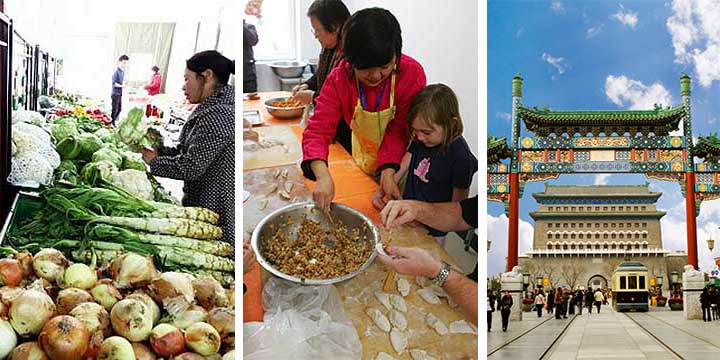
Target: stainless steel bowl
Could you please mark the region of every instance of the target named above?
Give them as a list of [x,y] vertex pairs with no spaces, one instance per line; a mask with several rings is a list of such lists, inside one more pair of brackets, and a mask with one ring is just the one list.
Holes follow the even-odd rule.
[[290,97],[278,97],[274,98],[271,98],[265,101],[264,104],[268,112],[274,117],[280,119],[289,119],[298,118],[302,116],[305,106],[291,107],[292,108],[277,107],[269,105],[278,101],[287,101]]
[[[251,237],[251,245],[261,266],[276,276],[296,283],[308,285],[320,285],[337,283],[353,278],[371,265],[376,256],[374,249],[370,256],[364,264],[354,272],[336,278],[326,279],[306,279],[284,273],[272,266],[264,257],[264,252],[262,246],[262,239],[273,236],[276,231],[283,228],[292,234],[296,234],[305,216],[314,221],[322,223],[327,222],[324,214],[316,209],[314,203],[310,202],[289,205],[273,212],[265,217],[256,227]],[[344,223],[349,231],[356,228],[360,228],[360,238],[366,238],[374,248],[380,240],[379,230],[367,216],[355,209],[341,204],[333,203],[331,207],[331,213],[334,221]],[[292,225],[288,225],[288,219],[292,219]]]
[[279,77],[284,78],[297,78],[301,77],[307,64],[307,63],[300,61],[280,61],[269,64],[275,74]]

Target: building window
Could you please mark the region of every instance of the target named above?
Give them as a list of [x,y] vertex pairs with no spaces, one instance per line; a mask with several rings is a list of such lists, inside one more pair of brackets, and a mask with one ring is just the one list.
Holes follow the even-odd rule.
[[612,244],[611,247],[611,249],[615,250],[617,247],[615,244]]
[[595,223],[595,228],[599,228],[600,226],[600,224],[599,223]]
[[620,223],[618,224],[619,228],[623,228],[624,226],[624,224],[622,223]]
[[568,228],[568,223],[564,223],[563,226],[563,228]]
[[612,233],[611,237],[612,239],[616,239],[616,234],[614,233]]
[[563,235],[563,239],[568,239],[568,234],[566,233],[564,234]]
[[603,236],[604,239],[608,239],[609,237],[610,236],[606,233],[604,233]]
[[599,239],[600,238],[600,234],[598,233],[596,233],[595,236],[596,239]]
[[581,212],[584,211],[584,207],[579,207],[578,210],[579,211]]
[[553,249],[553,245],[552,244],[548,244],[547,247],[550,251],[551,250]]
[[563,246],[563,250],[567,250],[568,249],[568,245],[566,244],[564,245]]
[[578,238],[581,239],[585,238],[584,237],[584,235],[585,234],[582,233],[578,234]]
[[638,228],[640,227],[640,224],[639,223],[635,223],[635,227]]
[[611,209],[611,211],[616,211],[616,207],[614,206],[612,206]]
[[636,233],[635,236],[636,239],[639,239],[640,238],[640,234],[638,233]]
[[648,249],[648,244],[643,244],[643,249]]
[[572,206],[574,207],[571,207],[571,211],[574,212],[576,211],[576,207]]
[[604,206],[603,209],[603,211],[608,211],[608,207],[606,206]]
[[616,228],[616,224],[614,223],[612,223],[611,226],[611,228]]
[[627,228],[631,228],[632,226],[632,224],[631,223],[627,223],[626,226]]
[[618,239],[624,239],[624,234],[622,233],[620,233],[618,237],[620,238]]
[[573,222],[571,225],[571,228],[575,228],[576,226],[575,222],[574,224]]
[[645,238],[643,239],[647,238],[647,234],[645,233],[643,233],[642,236],[642,238]]
[[579,228],[583,228],[584,226],[584,224],[583,223],[579,223],[578,226]]
[[644,212],[647,208],[646,206],[642,206],[641,208]]
[[552,228],[553,226],[553,224],[552,223],[548,223],[548,228]]
[[647,223],[642,223],[642,228],[647,228]]
[[600,207],[598,206],[596,206],[595,209],[595,211],[600,211]]
[[553,211],[554,207],[550,206],[549,208],[548,206],[548,211]]
[[566,206],[564,207],[563,208],[564,211],[568,211],[568,207]]
[[606,223],[604,223],[603,226],[603,228],[608,228],[608,224]]
[[552,234],[548,233],[547,237],[548,239],[552,239]]

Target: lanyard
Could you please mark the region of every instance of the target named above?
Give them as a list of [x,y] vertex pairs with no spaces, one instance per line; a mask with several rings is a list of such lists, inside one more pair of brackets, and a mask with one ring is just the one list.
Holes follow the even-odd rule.
[[[384,82],[375,104],[375,108],[373,112],[377,112],[378,109],[383,96],[388,80],[387,78]],[[361,104],[363,109],[366,110],[366,103],[363,89],[362,85],[358,82],[358,88]]]

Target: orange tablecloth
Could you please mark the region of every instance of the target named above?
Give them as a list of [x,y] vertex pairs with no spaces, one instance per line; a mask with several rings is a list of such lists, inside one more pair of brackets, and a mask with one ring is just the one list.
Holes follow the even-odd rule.
[[[380,223],[378,210],[372,206],[372,196],[378,187],[372,178],[361,171],[355,164],[352,158],[340,144],[331,144],[329,148],[329,155],[328,160],[329,168],[335,183],[335,202],[356,208],[372,219],[376,224]],[[243,100],[243,110],[260,110],[265,124],[260,126],[290,125],[294,133],[301,139],[303,130],[298,126],[300,118],[288,120],[279,120],[272,117],[265,109],[263,103],[268,98],[283,96],[288,96],[290,92],[266,92],[259,93],[260,99],[256,100]],[[244,297],[244,315],[249,316],[243,318],[243,322],[254,321],[262,321],[262,299],[261,288],[251,288],[247,282],[261,284],[260,271],[252,271],[244,275],[244,281],[248,287],[248,292]],[[305,185],[312,191],[315,186],[315,182],[305,179]],[[296,163],[296,169],[301,172],[300,165]],[[257,171],[255,170],[247,170],[244,172]]]

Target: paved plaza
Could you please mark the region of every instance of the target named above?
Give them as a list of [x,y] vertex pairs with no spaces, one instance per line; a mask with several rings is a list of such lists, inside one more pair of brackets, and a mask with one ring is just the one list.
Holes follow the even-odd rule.
[[651,308],[650,313],[620,313],[613,311],[610,306],[603,306],[600,314],[596,313],[579,315],[569,315],[567,319],[556,320],[553,315],[544,313],[541,319],[533,312],[523,314],[523,321],[511,321],[507,332],[503,332],[499,311],[493,313],[493,329],[488,334],[488,358],[521,360],[528,359],[551,359],[556,360],[579,359],[720,359],[720,321],[710,322],[684,320],[682,311],[671,311],[667,308]]

